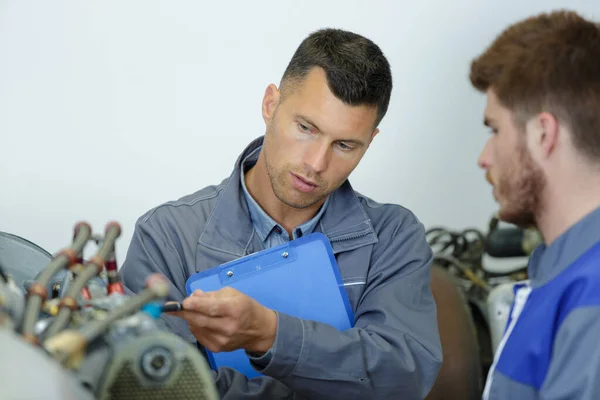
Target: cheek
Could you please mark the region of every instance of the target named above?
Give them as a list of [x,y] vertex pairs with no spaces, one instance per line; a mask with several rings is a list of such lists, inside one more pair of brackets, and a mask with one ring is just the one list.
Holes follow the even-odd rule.
[[509,159],[511,151],[514,151],[514,149],[509,149],[507,145],[501,141],[496,141],[492,147],[492,153],[491,151],[493,161],[495,166],[502,167],[506,164],[507,159]]
[[279,151],[284,154],[289,154],[289,161],[292,162],[302,157],[302,155],[308,152],[314,151],[314,146],[319,136],[310,134],[301,131],[293,122],[289,124],[283,124],[283,127],[278,129],[277,134],[277,143]]
[[344,157],[341,157],[336,154],[334,156],[327,173],[327,178],[329,182],[339,184],[343,183],[358,164],[360,157],[357,160],[357,157],[351,157],[347,154],[344,154]]

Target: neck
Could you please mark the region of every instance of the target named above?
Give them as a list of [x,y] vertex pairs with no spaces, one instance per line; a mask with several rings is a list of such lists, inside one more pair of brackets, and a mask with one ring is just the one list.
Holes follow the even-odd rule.
[[579,172],[571,175],[571,179],[563,180],[569,184],[561,186],[557,185],[548,187],[544,196],[542,211],[536,218],[537,226],[544,239],[546,246],[550,244],[561,235],[580,220],[600,206],[600,178],[596,172],[595,176],[581,174],[581,169]]
[[291,237],[294,228],[309,220],[317,214],[324,201],[322,201],[310,207],[300,209],[289,206],[278,199],[273,190],[267,170],[262,150],[254,167],[245,174],[245,182],[249,193],[264,211],[287,231]]

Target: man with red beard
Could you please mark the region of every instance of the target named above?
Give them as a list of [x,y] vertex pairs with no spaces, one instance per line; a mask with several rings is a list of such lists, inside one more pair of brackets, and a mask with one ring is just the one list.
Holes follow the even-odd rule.
[[561,11],[530,17],[511,26],[499,35],[486,51],[472,62],[470,76],[473,86],[488,96],[484,123],[493,131],[478,160],[479,167],[485,169],[499,207],[499,219],[524,227],[536,226],[545,241],[532,254],[529,265],[529,283],[518,288],[505,334],[488,377],[484,394],[484,399],[600,399],[600,212],[600,28],[573,12]]

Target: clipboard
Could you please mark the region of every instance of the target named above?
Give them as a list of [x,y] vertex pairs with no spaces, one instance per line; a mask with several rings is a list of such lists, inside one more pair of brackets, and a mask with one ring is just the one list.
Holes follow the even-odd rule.
[[[186,283],[186,290],[188,295],[198,289],[208,292],[218,290],[226,286],[230,286],[251,297],[266,307],[294,317],[326,323],[341,331],[354,327],[354,316],[330,242],[324,234],[316,232],[291,241],[238,259],[190,276]],[[206,351],[211,368],[228,367],[243,373],[248,379],[262,375],[253,368],[244,350],[240,349],[230,352],[213,353]]]

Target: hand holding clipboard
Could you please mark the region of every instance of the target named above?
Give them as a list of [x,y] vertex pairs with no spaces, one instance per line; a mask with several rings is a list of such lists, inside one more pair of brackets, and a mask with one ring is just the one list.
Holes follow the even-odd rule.
[[278,328],[275,311],[293,317],[326,323],[342,331],[354,327],[354,316],[331,245],[327,237],[321,233],[313,233],[284,244],[258,252],[193,275],[187,280],[186,289],[188,296],[182,303],[184,310],[174,313],[192,322],[190,326],[199,343],[206,348],[211,368],[227,367],[235,369],[250,378],[262,375],[251,364],[245,350],[261,354],[271,349]]
[[227,352],[242,349],[255,353],[266,353],[272,346],[275,339],[277,327],[277,317],[274,311],[263,306],[250,297],[231,287],[226,287],[212,292],[195,291],[181,303],[182,311],[169,312],[169,314],[185,319],[189,325],[190,329],[201,345],[211,352]]

